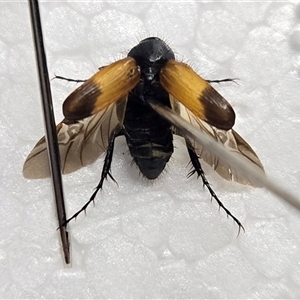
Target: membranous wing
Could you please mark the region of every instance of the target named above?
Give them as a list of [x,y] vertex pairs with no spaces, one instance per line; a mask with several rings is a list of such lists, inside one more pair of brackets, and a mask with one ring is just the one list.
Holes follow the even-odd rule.
[[[126,105],[127,97],[124,97],[117,102],[110,105],[108,107],[96,114],[78,121],[72,121],[64,120],[58,124],[56,128],[57,132],[60,155],[61,163],[61,170],[64,175],[75,171],[85,166],[93,163],[106,149],[112,134],[121,130]],[[23,167],[23,177],[30,179],[46,178],[50,176],[50,170],[46,142],[44,136],[36,145],[27,157]]]
[[[180,103],[173,99],[172,98],[173,109],[184,119],[190,123],[195,127],[213,137],[217,141],[221,143],[230,151],[235,155],[240,155],[247,159],[250,163],[255,165],[264,171],[263,165],[254,151],[248,143],[233,129],[227,130],[222,130],[215,127],[211,126],[204,121],[195,116],[193,113]],[[207,164],[213,167],[218,174],[227,180],[231,180],[243,184],[255,186],[259,185],[255,182],[247,177],[236,169],[231,166],[227,163],[221,160],[215,155],[210,152],[209,149],[204,148],[201,144],[193,140],[188,137],[184,136],[189,147],[189,144],[196,152],[202,160],[203,159]],[[175,127],[175,134],[182,135],[179,130]]]

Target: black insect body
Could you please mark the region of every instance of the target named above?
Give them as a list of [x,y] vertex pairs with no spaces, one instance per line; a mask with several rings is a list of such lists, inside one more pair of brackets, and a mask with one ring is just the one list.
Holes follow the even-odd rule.
[[[203,172],[199,157],[213,167],[219,175],[228,180],[232,180],[245,184],[256,185],[252,181],[224,162],[220,162],[218,158],[200,144],[182,134],[180,128],[176,128],[154,110],[150,104],[155,103],[171,108],[174,112],[227,147],[229,151],[247,158],[249,162],[263,169],[261,162],[253,150],[241,136],[231,128],[235,121],[235,113],[230,105],[209,83],[194,72],[188,65],[176,61],[174,54],[170,47],[160,39],[152,37],[142,41],[129,52],[128,57],[102,68],[94,75],[68,96],[63,105],[65,119],[57,125],[57,130],[61,159],[62,173],[69,173],[94,162],[102,152],[106,151],[103,168],[100,181],[95,191],[88,202],[75,214],[68,221],[74,218],[92,202],[107,176],[113,178],[110,172],[115,138],[120,135],[125,135],[131,155],[144,176],[149,179],[156,179],[164,169],[173,152],[173,134],[182,135],[185,139],[193,169],[190,174],[198,173],[211,195],[226,212],[241,227],[241,223],[225,208],[212,189]],[[33,149],[24,164],[23,173],[25,178],[44,178],[50,175],[45,141],[43,137]]]
[[175,58],[173,52],[166,44],[155,38],[151,38],[143,41],[135,47],[129,52],[128,56],[134,58],[140,69],[140,80],[138,84],[128,95],[128,99],[123,126],[126,139],[131,155],[139,168],[143,175],[149,179],[154,179],[158,177],[164,169],[173,152],[173,137],[171,124],[155,112],[149,105],[149,101],[153,100],[171,108],[169,95],[162,87],[159,80],[159,75],[160,71],[167,61]]

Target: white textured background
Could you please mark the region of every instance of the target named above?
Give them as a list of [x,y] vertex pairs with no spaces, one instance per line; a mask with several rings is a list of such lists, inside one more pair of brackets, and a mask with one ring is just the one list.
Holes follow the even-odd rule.
[[[28,181],[22,178],[22,164],[29,151],[44,133],[27,2],[0,2],[0,136],[1,144],[0,167],[0,298],[234,298],[300,298],[300,214],[263,189],[255,189],[224,181],[210,169],[206,168],[208,178],[222,201],[242,222],[247,231],[236,238],[238,228],[210,199],[208,192],[202,189],[202,182],[194,177],[187,179],[189,159],[184,145],[179,139],[175,140],[176,149],[173,158],[163,175],[152,184],[143,179],[133,165],[123,138],[117,141],[112,170],[119,186],[110,181],[105,182],[104,190],[97,198],[95,207],[89,207],[86,218],[83,213],[72,225],[72,268],[65,268],[61,258],[54,204],[49,180]],[[280,3],[168,2],[49,2],[41,2],[41,8],[50,77],[55,73],[64,76],[84,79],[89,77],[101,66],[123,57],[139,40],[152,35],[164,38],[174,50],[178,59],[188,62],[206,79],[239,77],[238,85],[227,83],[215,86],[232,104],[237,114],[236,129],[256,150],[268,173],[280,180],[290,190],[299,192],[300,174],[299,141],[300,101],[300,3]],[[63,178],[69,215],[78,210],[90,196],[100,177],[103,156],[95,164]],[[57,122],[62,118],[61,105],[64,99],[77,85],[58,81],[51,81]]]

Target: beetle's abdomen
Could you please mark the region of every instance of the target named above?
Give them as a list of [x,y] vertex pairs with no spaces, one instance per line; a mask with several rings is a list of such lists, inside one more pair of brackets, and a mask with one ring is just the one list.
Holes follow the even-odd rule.
[[173,152],[173,139],[171,127],[169,123],[161,117],[147,105],[142,103],[133,97],[129,97],[124,120],[124,132],[131,155],[144,176],[149,179],[154,179],[158,177],[164,169],[166,164],[169,160]]

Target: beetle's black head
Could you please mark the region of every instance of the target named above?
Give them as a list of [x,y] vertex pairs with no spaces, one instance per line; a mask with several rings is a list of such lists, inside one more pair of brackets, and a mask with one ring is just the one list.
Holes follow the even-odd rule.
[[157,75],[160,70],[165,64],[169,60],[175,59],[175,56],[171,48],[162,40],[156,37],[151,37],[141,41],[138,45],[131,49],[127,56],[134,58],[141,70],[141,74],[145,75],[147,79],[151,80],[155,75]]

